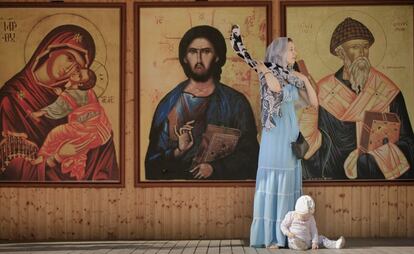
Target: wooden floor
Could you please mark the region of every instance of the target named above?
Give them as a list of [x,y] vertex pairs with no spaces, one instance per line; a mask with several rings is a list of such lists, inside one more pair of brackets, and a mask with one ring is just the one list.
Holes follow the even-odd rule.
[[70,254],[80,253],[137,254],[252,254],[303,253],[319,253],[317,254],[329,253],[342,254],[340,253],[359,254],[389,254],[414,253],[414,239],[388,239],[347,239],[347,243],[344,249],[339,250],[325,249],[302,251],[295,251],[287,249],[269,249],[249,248],[247,242],[242,240],[212,240],[170,241],[111,241],[89,242],[47,242],[25,243],[0,243],[0,253],[10,253],[14,254],[23,253],[51,253]]

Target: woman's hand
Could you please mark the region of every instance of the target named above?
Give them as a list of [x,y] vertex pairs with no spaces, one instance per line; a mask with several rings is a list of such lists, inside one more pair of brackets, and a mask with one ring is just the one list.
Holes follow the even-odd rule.
[[[308,104],[309,104],[315,108],[316,108],[319,106],[318,99],[317,95],[309,80],[306,76],[301,73],[294,71],[294,75],[296,76],[304,82],[306,91],[306,97],[303,95],[300,96],[304,97]],[[302,93],[301,90],[300,93]]]

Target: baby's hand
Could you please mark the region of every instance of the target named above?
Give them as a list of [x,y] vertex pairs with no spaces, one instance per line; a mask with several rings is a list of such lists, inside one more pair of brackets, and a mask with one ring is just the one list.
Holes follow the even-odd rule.
[[316,243],[312,243],[312,249],[318,249],[318,244]]
[[58,87],[57,88],[53,88],[53,90],[56,95],[60,95],[62,93],[62,89]]

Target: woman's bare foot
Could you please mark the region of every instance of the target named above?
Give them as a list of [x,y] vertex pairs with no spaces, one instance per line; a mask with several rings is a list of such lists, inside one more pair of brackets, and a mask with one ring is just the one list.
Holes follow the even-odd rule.
[[279,249],[279,246],[276,244],[272,244],[266,248],[273,249]]

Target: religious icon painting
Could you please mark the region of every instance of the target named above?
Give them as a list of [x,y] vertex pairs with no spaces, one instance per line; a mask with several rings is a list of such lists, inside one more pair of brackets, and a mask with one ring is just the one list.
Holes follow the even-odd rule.
[[0,119],[1,123],[0,152],[0,186],[86,186],[101,187],[122,186],[124,177],[123,168],[124,85],[125,13],[125,4],[7,3],[1,3],[0,8],[0,66]]
[[293,38],[297,47],[301,48],[299,69],[310,78],[318,95],[319,109],[305,108],[300,114],[300,122],[301,130],[310,147],[302,162],[305,184],[380,184],[412,184],[414,179],[414,138],[413,131],[414,115],[413,34],[413,12],[414,6],[412,1],[381,1],[310,1],[306,2],[290,1],[281,1],[281,14],[282,34]]
[[136,158],[136,186],[217,186],[246,185],[253,186],[257,171],[258,152],[259,148],[258,139],[260,112],[259,92],[257,75],[233,50],[229,39],[233,25],[239,25],[244,32],[244,39],[251,53],[258,59],[263,59],[266,47],[271,39],[271,2],[166,2],[160,3],[136,2],[134,13],[135,45],[136,53],[135,57],[136,125]]

